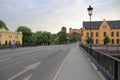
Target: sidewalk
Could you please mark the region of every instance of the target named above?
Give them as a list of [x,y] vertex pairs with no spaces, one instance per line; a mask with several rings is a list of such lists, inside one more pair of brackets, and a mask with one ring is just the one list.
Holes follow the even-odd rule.
[[99,76],[98,76],[97,72],[89,62],[90,61],[87,61],[83,55],[84,55],[83,50],[77,46],[76,46],[72,48],[68,54],[65,60],[65,62],[57,76],[55,80],[103,80],[99,78],[101,77]]

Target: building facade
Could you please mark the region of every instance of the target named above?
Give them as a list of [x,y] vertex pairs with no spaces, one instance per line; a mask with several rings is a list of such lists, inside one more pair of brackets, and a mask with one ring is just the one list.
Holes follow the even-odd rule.
[[22,32],[17,32],[7,31],[6,29],[2,28],[0,28],[0,44],[3,45],[10,45],[11,41],[13,41],[17,44],[21,45],[22,43]]
[[[92,21],[91,23],[89,22],[83,22],[83,33],[82,42],[83,44],[87,44],[86,41],[87,37],[90,36],[92,37],[93,41],[93,44],[99,44],[103,45],[104,43],[104,39],[107,35],[109,37],[110,41],[108,44],[112,45],[110,44],[116,45],[120,45],[120,20],[110,21],[106,21],[105,19],[102,21]],[[91,35],[90,34],[91,32]]]
[[80,35],[80,37],[82,32],[82,28],[80,29],[75,29],[69,28],[69,34],[76,33]]

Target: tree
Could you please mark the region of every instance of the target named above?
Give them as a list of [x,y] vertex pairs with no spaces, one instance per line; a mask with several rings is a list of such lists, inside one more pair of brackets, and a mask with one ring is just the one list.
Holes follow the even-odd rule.
[[80,35],[76,33],[71,33],[73,34],[69,34],[68,36],[71,42],[72,42],[80,41]]
[[92,37],[87,36],[86,43],[88,44],[93,43],[93,41]]
[[35,33],[37,38],[36,43],[39,44],[43,44],[43,38],[42,31],[38,31]]
[[60,44],[62,44],[66,43],[67,39],[66,29],[67,28],[63,26],[61,29],[62,30],[58,33],[59,39]]
[[18,32],[22,32],[23,36],[23,44],[28,43],[30,43],[30,38],[32,35],[31,29],[25,26],[19,26],[17,29]]
[[105,45],[110,42],[110,40],[108,36],[106,36],[103,41],[104,41],[104,45]]
[[44,45],[49,45],[50,44],[50,40],[51,34],[50,32],[45,31],[42,33],[43,37],[43,41]]
[[50,44],[51,33],[46,31],[42,32],[43,31],[38,31],[35,33],[37,38],[36,42],[37,44],[48,45]]
[[51,44],[58,44],[59,42],[59,36],[56,34],[51,34],[51,39],[50,40]]
[[30,42],[31,44],[35,44],[37,40],[37,37],[35,33],[32,33],[31,37],[30,35]]
[[9,30],[6,26],[6,25],[1,19],[0,21],[0,28],[6,28],[4,29]]

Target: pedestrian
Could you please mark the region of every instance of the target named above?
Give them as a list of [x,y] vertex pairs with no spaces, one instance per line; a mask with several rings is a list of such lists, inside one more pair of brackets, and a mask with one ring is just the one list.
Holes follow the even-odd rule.
[[11,43],[11,47],[14,48],[15,46],[15,44],[14,39]]

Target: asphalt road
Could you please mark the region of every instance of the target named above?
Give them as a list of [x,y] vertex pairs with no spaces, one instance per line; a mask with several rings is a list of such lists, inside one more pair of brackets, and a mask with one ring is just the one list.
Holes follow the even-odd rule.
[[62,45],[46,46],[32,47],[26,48],[10,49],[4,50],[0,50],[0,80],[53,80],[53,79],[55,76],[61,64],[62,64],[70,49],[73,45],[73,44],[71,45]]

